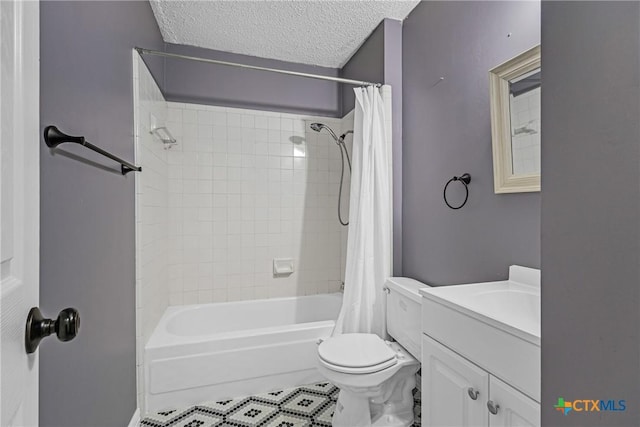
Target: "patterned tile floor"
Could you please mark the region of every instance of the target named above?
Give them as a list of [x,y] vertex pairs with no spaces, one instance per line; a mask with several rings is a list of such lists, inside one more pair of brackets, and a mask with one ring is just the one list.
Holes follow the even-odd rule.
[[[167,410],[148,415],[141,421],[140,426],[147,427],[330,427],[339,389],[333,385],[325,382],[306,386],[241,398],[216,402],[205,403],[184,409]],[[415,389],[414,394],[414,404],[415,420],[414,427],[420,427],[420,393]]]

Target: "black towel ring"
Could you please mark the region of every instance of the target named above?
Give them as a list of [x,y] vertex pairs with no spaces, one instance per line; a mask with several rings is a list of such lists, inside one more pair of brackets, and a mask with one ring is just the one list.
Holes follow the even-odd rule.
[[[455,176],[448,181],[445,186],[443,192],[443,197],[446,205],[450,208],[456,210],[462,208],[466,203],[468,199],[469,192],[468,185],[471,181],[471,176],[467,173],[465,173],[459,177]],[[460,205],[456,207],[451,205],[448,201],[446,192],[449,185],[452,181],[457,181],[461,182],[464,186],[466,192],[464,201]]]

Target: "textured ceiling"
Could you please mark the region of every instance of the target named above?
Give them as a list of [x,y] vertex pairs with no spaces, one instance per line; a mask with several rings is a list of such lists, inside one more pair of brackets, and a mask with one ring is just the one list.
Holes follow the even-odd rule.
[[335,68],[343,66],[383,18],[404,19],[419,2],[414,0],[361,0],[341,1],[323,0],[263,1],[223,0],[195,1],[149,0],[165,41],[170,43],[190,45],[248,55]]

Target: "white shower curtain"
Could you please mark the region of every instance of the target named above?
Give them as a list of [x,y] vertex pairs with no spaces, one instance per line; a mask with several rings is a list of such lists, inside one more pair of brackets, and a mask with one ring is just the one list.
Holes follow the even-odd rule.
[[354,127],[348,234],[343,304],[333,334],[352,333],[373,333],[386,338],[385,315],[384,283],[391,273],[391,239],[392,215],[390,157],[390,147],[386,141],[385,105],[379,88],[370,87],[354,89],[356,99]]

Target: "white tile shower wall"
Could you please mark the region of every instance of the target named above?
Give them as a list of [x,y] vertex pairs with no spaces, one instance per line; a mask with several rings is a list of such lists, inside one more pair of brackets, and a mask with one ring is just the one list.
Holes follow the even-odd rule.
[[[177,305],[325,293],[339,290],[341,281],[341,238],[342,228],[337,219],[337,202],[340,173],[340,152],[327,132],[318,133],[311,130],[308,125],[315,121],[325,123],[337,131],[342,130],[340,119],[168,102],[168,126],[181,143],[168,152],[169,174],[169,241],[168,276],[170,284],[170,304]],[[295,272],[287,277],[273,277],[272,258],[293,258]],[[345,186],[350,182],[347,174]]]
[[138,406],[144,414],[143,349],[169,301],[168,261],[168,173],[167,152],[160,141],[150,133],[153,120],[160,127],[166,122],[167,105],[157,85],[139,55],[134,51],[133,55],[134,99],[136,163],[143,167],[143,173],[135,174],[136,196],[136,337],[137,345],[136,354]]

